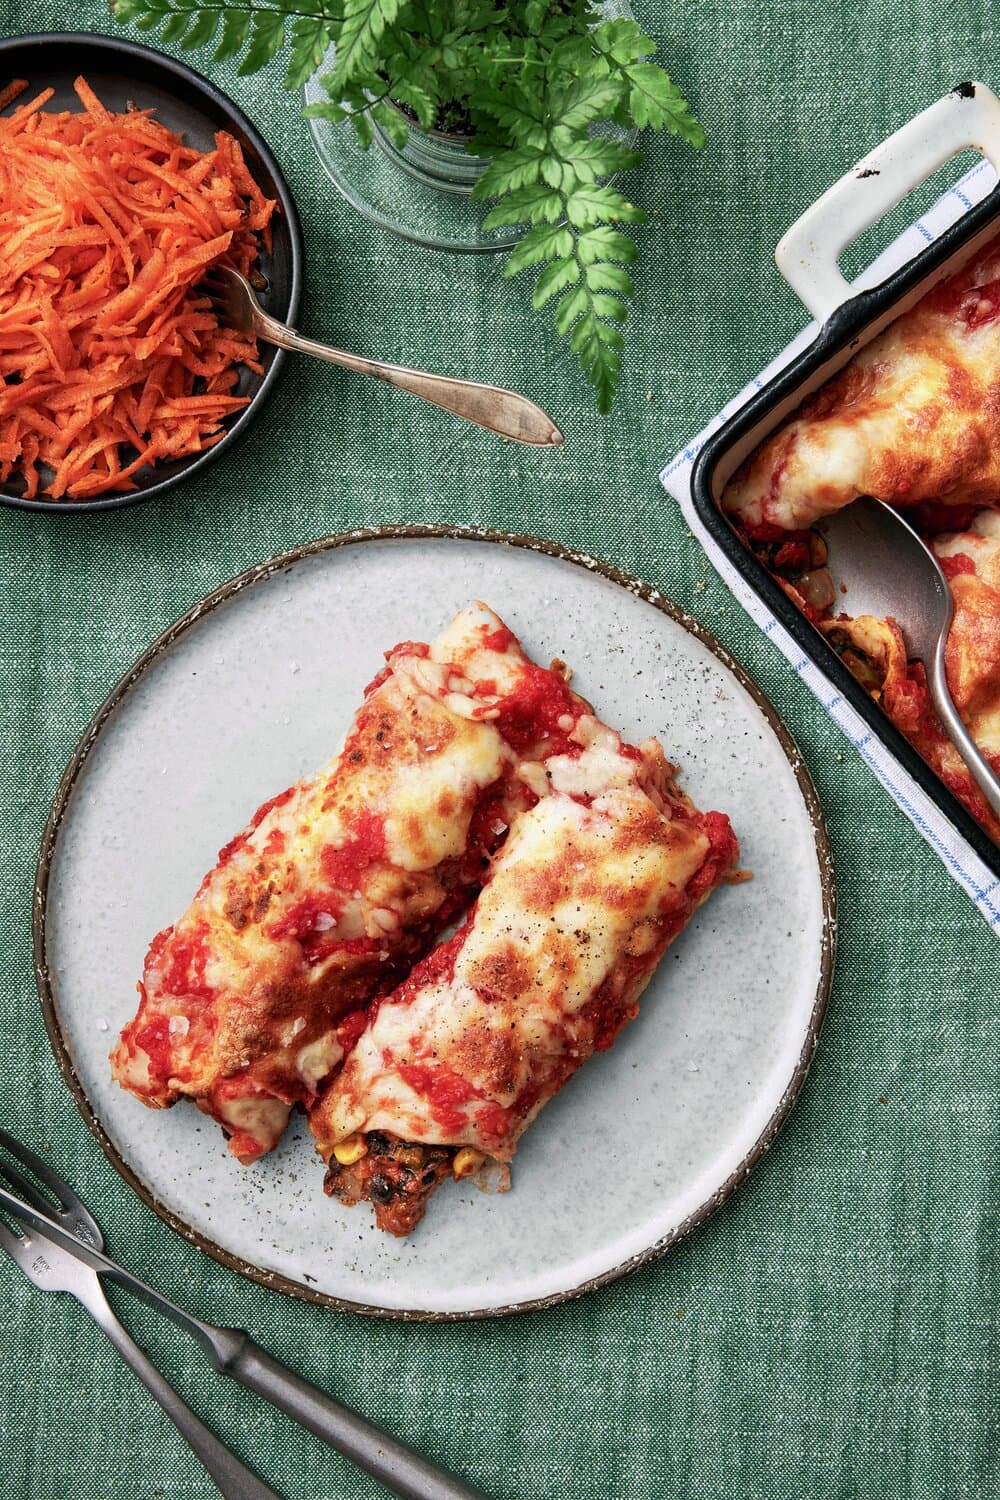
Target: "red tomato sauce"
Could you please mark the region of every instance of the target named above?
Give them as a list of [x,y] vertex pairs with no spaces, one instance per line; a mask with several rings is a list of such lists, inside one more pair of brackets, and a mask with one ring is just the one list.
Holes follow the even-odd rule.
[[267,937],[277,941],[293,939],[302,944],[307,958],[314,962],[336,944],[336,927],[327,925],[325,918],[333,917],[335,921],[341,904],[329,891],[311,892],[292,904],[280,918],[269,924],[265,930]]
[[982,506],[977,504],[967,503],[949,505],[939,501],[925,501],[907,510],[907,517],[917,530],[926,535],[936,535],[943,532],[963,532],[969,529],[974,518]]
[[422,987],[429,985],[448,983],[453,977],[457,956],[463,945],[467,934],[468,922],[452,938],[432,949],[421,961],[416,964],[407,977],[382,1003],[389,1004],[408,1004]]
[[408,1086],[428,1101],[433,1119],[445,1131],[461,1130],[467,1116],[457,1107],[481,1096],[480,1090],[449,1068],[434,1064],[397,1064],[398,1074]]
[[477,1133],[485,1146],[490,1147],[499,1154],[505,1155],[510,1148],[510,1139],[513,1131],[537,1100],[537,1089],[530,1098],[527,1091],[518,1100],[516,1113],[493,1102],[485,1102],[475,1109],[475,1124]]
[[399,655],[426,658],[430,655],[430,648],[428,644],[422,642],[404,641],[397,644],[384,654],[387,664],[365,687],[363,696],[368,699],[392,674],[392,664],[393,658]]
[[209,955],[208,930],[206,923],[197,923],[187,930],[173,929],[169,942],[165,942],[159,955],[159,982],[157,988],[162,992],[174,995],[185,995],[207,1000],[214,997],[216,990],[205,978],[205,970]]
[[576,724],[580,710],[563,678],[554,672],[529,663],[516,690],[500,701],[498,718],[494,721],[499,732],[517,752],[524,753],[536,746],[543,737],[548,741],[545,754],[579,753],[580,748],[557,723],[560,718],[569,715]]
[[173,1070],[172,1046],[169,1031],[169,1019],[161,1015],[154,1017],[134,1032],[133,1038],[135,1045],[145,1053],[149,1060],[149,1071],[152,1077],[165,1080],[170,1077]]
[[639,1012],[636,1004],[626,1005],[622,997],[619,972],[614,987],[609,983],[603,984],[584,1009],[592,1030],[593,1048],[598,1051],[610,1049],[623,1025]]
[[158,933],[151,942],[145,958],[145,971],[159,963],[167,942],[174,930],[173,925]]
[[364,873],[371,865],[385,860],[386,850],[384,821],[379,815],[366,808],[353,815],[349,827],[349,835],[345,843],[338,848],[327,846],[321,851],[320,862],[325,878],[334,889],[351,892],[359,887]]
[[337,1040],[346,1055],[351,1052],[366,1029],[378,1007],[373,1007],[372,1011],[359,1009],[349,1012],[340,1023],[337,1028]]
[[247,843],[250,836],[271,811],[286,804],[296,793],[298,787],[294,785],[264,802],[254,813],[247,828],[231,840],[218,853],[217,867],[223,866],[229,862],[235,853]]
[[739,527],[748,540],[761,543],[778,542],[785,544],[794,541],[808,541],[808,529],[790,530],[768,520],[753,522],[740,518]]
[[704,815],[703,830],[709,839],[709,849],[704,862],[688,883],[685,892],[690,901],[697,902],[720,882],[721,878],[738,857],[738,844],[727,816],[719,812],[711,811]]
[[501,653],[508,651],[512,644],[516,644],[516,639],[512,632],[505,626],[501,626],[485,634],[483,638],[483,648]]
[[966,553],[958,553],[950,556],[939,556],[937,560],[946,578],[950,580],[962,574],[968,574],[975,575],[976,569],[973,559]]
[[805,571],[810,567],[809,547],[805,541],[792,541],[784,543],[778,547],[773,560],[773,566],[776,570]]

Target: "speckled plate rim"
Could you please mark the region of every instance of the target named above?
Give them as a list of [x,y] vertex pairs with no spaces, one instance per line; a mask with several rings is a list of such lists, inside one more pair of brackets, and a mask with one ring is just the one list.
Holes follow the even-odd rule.
[[[80,68],[82,72],[96,59],[112,58],[124,69],[132,58],[162,74],[165,89],[171,88],[179,99],[185,91],[200,97],[207,109],[215,108],[244,141],[249,144],[267,170],[287,230],[289,291],[287,301],[272,310],[286,322],[294,325],[302,296],[305,249],[300,217],[284,173],[268,143],[239,106],[223,90],[183,61],[140,43],[94,31],[44,31],[0,38],[0,68],[7,66],[8,55],[26,50],[43,54],[46,47],[73,47],[81,52]],[[116,510],[161,497],[231,451],[263,409],[286,362],[286,351],[276,349],[247,405],[227,420],[223,436],[211,446],[194,455],[173,472],[133,489],[82,500],[29,499],[0,485],[0,504],[13,508],[63,516]]]
[[[358,529],[316,539],[261,563],[232,578],[195,603],[155,639],[117,683],[87,725],[60,780],[42,836],[33,893],[32,932],[35,977],[46,1030],[61,1073],[84,1120],[109,1161],[140,1199],[177,1233],[227,1267],[264,1286],[319,1305],[388,1320],[407,1322],[462,1322],[536,1311],[585,1295],[654,1260],[692,1233],[734,1193],[772,1144],[789,1115],[814,1058],[830,992],[836,948],[836,895],[832,855],[818,794],[799,750],[772,703],[707,628],[652,586],[606,562],[551,541],[492,529],[431,524],[400,524]],[[822,914],[817,988],[796,1065],[765,1127],[738,1165],[709,1197],[670,1232],[621,1263],[581,1283],[543,1297],[510,1304],[454,1312],[388,1308],[357,1302],[325,1293],[242,1259],[191,1227],[140,1180],[107,1135],[79,1077],[61,1027],[58,1004],[47,958],[46,912],[49,881],[60,833],[76,784],[109,718],[155,663],[199,620],[249,587],[265,581],[309,557],[349,546],[386,540],[428,540],[482,542],[535,551],[599,575],[656,608],[707,648],[753,700],[778,740],[793,772],[812,829],[820,883]]]

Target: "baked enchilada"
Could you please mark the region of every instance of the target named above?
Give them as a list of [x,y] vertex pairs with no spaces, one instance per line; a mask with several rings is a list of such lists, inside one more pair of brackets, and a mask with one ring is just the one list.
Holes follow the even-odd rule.
[[723,495],[723,509],[788,595],[819,628],[865,688],[987,832],[1000,843],[1000,825],[945,730],[931,703],[921,663],[911,660],[897,622],[842,613],[826,563],[826,543],[814,522],[866,494],[902,510],[935,552],[949,582],[955,610],[945,655],[948,683],[955,705],[978,747],[995,769],[1000,769],[1000,517],[994,508],[1000,503],[1000,240],[994,240],[865,348],[742,463]]
[[525,1128],[592,1054],[611,1046],[620,1030],[638,1012],[638,1000],[667,946],[714,888],[733,873],[739,850],[728,819],[720,813],[701,814],[680,790],[655,739],[633,748],[586,710],[562,716],[566,744],[522,771],[540,792],[538,803],[519,816],[466,923],[451,940],[438,946],[397,989],[374,1004],[340,1071],[310,1115],[310,1126],[329,1169],[325,1188],[348,1204],[371,1200],[379,1227],[402,1236],[423,1216],[429,1197],[448,1176],[503,1173]]
[[340,752],[324,770],[271,798],[221,853],[186,912],[154,939],[146,956],[137,1014],[125,1027],[111,1058],[114,1076],[146,1104],[160,1109],[187,1095],[224,1127],[233,1153],[247,1164],[276,1145],[294,1104],[309,1105],[344,1053],[342,1025],[350,1032],[371,997],[389,991],[444,927],[469,905],[515,815],[539,795],[518,769],[522,754],[547,753],[561,706],[575,701],[561,674],[535,667],[497,616],[479,605],[463,611],[431,646],[406,642],[388,653],[386,667],[369,687]]

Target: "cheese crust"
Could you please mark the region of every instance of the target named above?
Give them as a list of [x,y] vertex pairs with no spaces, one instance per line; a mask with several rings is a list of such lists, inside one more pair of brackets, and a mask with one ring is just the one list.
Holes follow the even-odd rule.
[[904,508],[931,501],[950,506],[991,504],[1000,496],[1000,241],[993,241],[957,274],[933,290],[853,358],[849,364],[806,401],[795,417],[770,436],[741,466],[726,489],[722,506],[752,535],[773,528],[799,531],[864,494]]
[[996,769],[1000,769],[1000,515],[993,511],[980,511],[966,531],[941,535],[930,542],[947,576],[954,603],[954,616],[947,643],[946,669],[953,700],[978,747]]

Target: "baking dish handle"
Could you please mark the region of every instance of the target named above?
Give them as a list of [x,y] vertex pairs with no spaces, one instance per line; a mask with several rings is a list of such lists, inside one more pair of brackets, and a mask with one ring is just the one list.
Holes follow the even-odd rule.
[[827,191],[797,220],[778,244],[775,254],[780,271],[812,314],[822,322],[855,292],[838,267],[841,254],[857,237],[949,159],[967,148],[978,148],[1000,174],[1000,100],[987,86],[977,82],[961,84],[907,123],[875,149]]

